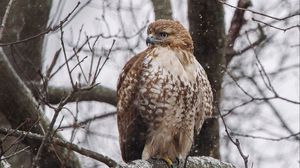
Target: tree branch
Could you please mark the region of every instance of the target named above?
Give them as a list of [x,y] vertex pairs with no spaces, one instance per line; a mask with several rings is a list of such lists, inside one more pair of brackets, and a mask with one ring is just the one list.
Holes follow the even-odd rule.
[[224,0],[218,0],[219,2],[232,8],[234,8],[240,10],[251,12],[251,13],[263,16],[269,18],[279,21],[280,21],[296,16],[300,14],[300,12],[297,12],[292,14],[285,17],[280,17],[282,18],[271,16],[272,15],[268,15],[264,13],[258,12],[253,10],[240,7],[238,7],[231,5],[225,2],[227,1]]
[[248,168],[248,161],[249,155],[245,155],[241,147],[239,140],[237,139],[234,140],[231,136],[230,131],[229,133],[228,127],[223,117],[220,112],[220,110],[218,110],[223,124],[225,128],[225,131],[230,141],[235,145],[238,150],[240,155],[242,158],[244,162],[245,168]]
[[[93,151],[87,149],[68,142],[61,139],[55,138],[52,139],[52,144],[54,145],[58,145],[67,149],[68,150],[72,150],[83,155],[94,159],[104,163],[110,167],[115,167],[118,165],[115,161],[108,157]],[[25,139],[36,140],[40,142],[44,139],[44,136],[37,134],[34,133],[17,130],[12,129],[0,128],[0,133],[5,135],[17,137],[22,136],[24,136]]]
[[260,34],[259,35],[258,39],[254,42],[243,48],[238,51],[234,51],[233,49],[228,49],[227,47],[226,53],[226,57],[227,65],[228,65],[233,57],[236,56],[240,55],[256,46],[260,45],[263,41],[265,41],[267,37],[264,32],[261,26],[259,25],[258,24],[258,29]]
[[231,132],[232,135],[237,136],[249,138],[256,139],[258,139],[270,141],[280,141],[285,140],[296,141],[300,140],[299,138],[300,132],[296,133],[290,135],[277,138],[273,138],[260,136],[245,134],[238,133],[234,132]]
[[[231,164],[223,162],[220,161],[211,157],[207,157],[201,156],[203,157],[188,157],[186,168],[235,168],[235,166]],[[152,160],[148,161],[142,160],[136,160],[132,162],[131,162],[127,165],[121,166],[124,168],[153,168],[151,167],[160,168],[168,168],[168,167],[164,161],[158,160]],[[182,168],[184,167],[184,162],[181,162],[179,166],[177,167]]]
[[[236,9],[231,21],[231,24],[228,33],[226,37],[226,53],[234,51],[233,47],[234,47],[235,42],[240,33],[240,31],[242,27],[245,23],[244,14],[245,14],[245,10],[242,10]],[[251,0],[239,0],[238,3],[238,7],[241,8],[245,8],[245,9],[251,6]],[[228,55],[227,53],[226,56],[227,64],[229,63],[233,56],[232,54]]]
[[[48,125],[47,119],[43,118],[43,114],[38,107],[38,104],[32,95],[30,91],[14,70],[11,65],[2,49],[0,47],[0,96],[0,110],[6,117],[10,122],[12,128],[18,127],[21,123],[25,122],[20,129],[25,130],[30,130],[36,133],[43,134]],[[65,165],[73,167],[81,167],[78,163],[77,157],[73,154],[67,158],[65,150],[61,148],[55,153],[53,149],[49,148],[43,152],[43,156],[47,156],[48,161],[52,163],[47,166],[54,166],[61,165],[58,158],[67,159]],[[32,141],[25,141],[30,146],[34,153],[36,152],[37,146],[36,142]],[[61,138],[58,134],[57,137]]]
[[[52,145],[57,145],[65,148],[69,150],[72,150],[85,156],[92,158],[101,162],[104,163],[110,167],[133,168],[153,168],[151,167],[160,168],[168,168],[168,167],[164,161],[160,160],[151,160],[147,161],[143,160],[136,160],[125,165],[120,165],[112,159],[108,157],[76,145],[62,140],[57,138],[53,138],[52,143]],[[204,168],[235,168],[235,166],[231,164],[219,161],[219,160],[209,157],[188,157],[186,168],[197,168],[199,167]],[[9,136],[19,137],[23,137],[26,139],[37,140],[40,142],[45,138],[41,135],[29,132],[22,131],[18,130],[2,128],[0,128],[0,134],[3,134]],[[179,167],[183,167],[184,162],[182,160],[179,165]]]
[[[116,100],[116,91],[106,87],[98,85],[90,90],[87,90],[75,93],[69,100],[69,102],[82,101],[94,101],[103,102],[116,106],[117,101]],[[69,88],[51,87],[52,86],[48,87],[48,102],[51,104],[57,104],[65,97],[70,93],[72,92],[73,88]]]
[[256,22],[261,23],[269,27],[271,27],[275,29],[281,30],[281,31],[285,32],[294,28],[300,28],[300,25],[299,24],[295,25],[285,28],[283,28],[277,27],[269,23],[267,23],[263,21],[253,18],[251,19]]

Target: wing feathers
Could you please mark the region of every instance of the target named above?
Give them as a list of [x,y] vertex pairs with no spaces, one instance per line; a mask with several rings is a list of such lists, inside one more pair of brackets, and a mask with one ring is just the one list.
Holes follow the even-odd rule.
[[134,105],[134,98],[136,97],[138,89],[138,85],[142,71],[142,67],[144,59],[148,51],[144,51],[130,59],[124,67],[119,79],[117,88],[118,100],[117,108],[118,114],[117,113],[118,120],[118,124],[120,139],[120,144],[122,156],[124,161],[127,162],[138,159],[140,159],[145,143],[145,134],[147,131],[147,125],[143,121],[141,117],[139,112]]

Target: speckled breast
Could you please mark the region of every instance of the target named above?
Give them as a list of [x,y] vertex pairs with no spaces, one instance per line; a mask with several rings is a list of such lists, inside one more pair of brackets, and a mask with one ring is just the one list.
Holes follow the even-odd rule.
[[[155,129],[162,125],[162,123],[167,124],[163,126],[165,126],[179,129],[181,128],[194,127],[195,117],[197,109],[198,111],[200,100],[199,102],[200,96],[199,81],[197,73],[201,72],[195,72],[195,78],[190,79],[182,74],[178,74],[176,67],[172,67],[164,66],[161,62],[157,63],[155,59],[150,57],[147,57],[144,62],[143,66],[144,72],[143,70],[139,85],[139,91],[135,100],[134,103],[137,107],[142,117],[145,121],[145,123],[148,123],[150,127]],[[171,66],[182,66],[175,63]]]

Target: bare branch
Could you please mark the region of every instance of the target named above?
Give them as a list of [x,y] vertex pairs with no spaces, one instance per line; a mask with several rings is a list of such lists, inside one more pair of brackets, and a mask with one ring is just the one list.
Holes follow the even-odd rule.
[[96,38],[92,46],[90,44],[88,40],[88,46],[90,51],[92,55],[91,54],[91,59],[89,71],[88,76],[88,83],[92,82],[91,81],[92,75],[92,71],[94,62],[95,52],[95,46],[98,41],[100,36],[96,37]]
[[[292,130],[288,125],[279,112],[275,107],[270,101],[270,99],[265,99],[265,100],[267,104],[272,110],[274,113],[274,114],[280,122],[283,128],[292,135],[295,134]],[[259,87],[257,87],[258,90],[262,96],[266,96],[262,89]],[[250,79],[250,80],[253,84],[257,85],[256,81],[254,79]],[[300,137],[296,136],[295,139],[296,137],[299,141],[300,139]]]
[[52,132],[59,113],[62,109],[63,107],[68,101],[75,91],[74,89],[74,92],[72,92],[60,102],[59,106],[56,109],[55,107],[54,115],[50,123],[47,131],[45,135],[42,140],[41,144],[36,155],[32,164],[32,166],[33,168],[38,167],[39,159],[40,161],[41,153],[42,153],[45,146],[47,142],[51,142]]
[[240,143],[238,139],[233,140],[233,138],[232,138],[230,133],[228,129],[224,119],[220,112],[220,110],[218,110],[219,114],[225,128],[225,131],[231,142],[236,146],[238,150],[240,155],[244,161],[245,168],[248,168],[248,156],[249,158],[248,154],[247,157],[242,150],[241,147]]
[[84,121],[78,122],[77,121],[73,124],[71,125],[67,125],[58,127],[59,129],[72,128],[76,128],[81,127],[91,122],[99,119],[103,119],[108,117],[115,116],[116,114],[116,112],[112,112],[108,113],[102,114],[101,115],[86,119]]
[[61,48],[57,51],[56,52],[49,67],[48,69],[47,67],[46,76],[48,78],[49,78],[52,71],[57,62],[59,56],[61,51]]
[[[234,50],[229,48],[228,50],[227,48],[226,54],[226,58],[227,64],[230,63],[231,59],[235,56],[236,56],[240,55],[253,48],[254,47],[255,47],[261,44],[267,37],[264,32],[260,25],[258,25],[258,29],[260,34],[259,35],[258,39],[254,42],[249,44],[249,45],[244,48],[239,50],[240,51],[234,51]],[[233,47],[232,45],[231,47]]]
[[253,21],[264,24],[265,25],[266,25],[275,29],[277,29],[285,32],[294,28],[300,28],[300,25],[299,24],[285,28],[282,28],[274,26],[272,24],[264,22],[260,20],[253,18],[252,19]]
[[[118,165],[115,161],[108,157],[98,153],[76,145],[57,138],[53,138],[52,140],[52,144],[54,145],[58,145],[67,149],[72,150],[83,155],[94,159],[104,163],[110,167],[115,167]],[[9,136],[13,136],[17,137],[20,136],[24,136],[25,140],[26,139],[34,140],[43,141],[45,138],[46,137],[39,134],[17,130],[2,128],[0,128],[0,133],[6,135],[4,134],[9,134]]]
[[251,135],[238,133],[232,132],[231,133],[232,135],[237,136],[249,138],[258,139],[273,141],[276,141],[289,140],[293,139],[298,141],[299,140],[298,136],[300,135],[300,132],[293,134],[292,134],[288,136],[277,138],[270,138],[266,137],[258,136]]
[[104,61],[102,65],[101,66],[100,68],[99,65],[100,67],[100,62],[102,57],[99,58],[97,64],[94,76],[91,84],[93,84],[91,85],[95,84],[96,80],[104,66],[108,60],[111,53],[111,52],[116,40],[114,38],[113,41],[109,50],[107,56]]
[[[63,56],[64,54],[65,61],[67,68],[70,81],[73,88],[74,89],[76,89],[76,87],[73,81],[72,74],[70,73],[72,73],[70,69],[66,53],[64,42],[63,37],[63,33],[64,33],[62,29],[62,23],[61,21],[61,25],[60,29],[61,33],[61,37],[60,39],[63,51]],[[76,56],[76,51],[75,54]]]
[[[226,48],[227,52],[233,51],[233,46],[234,48],[235,41],[239,35],[241,29],[245,22],[244,15],[245,11],[243,10],[236,9],[231,21],[231,24],[228,33],[226,37]],[[238,7],[241,8],[245,8],[245,9],[251,6],[251,0],[239,0],[238,3]],[[230,62],[231,58],[227,58],[227,64]]]
[[8,159],[15,156],[15,155],[19,155],[18,154],[23,152],[30,148],[29,146],[28,146],[24,148],[15,152],[14,153],[4,157],[0,159],[0,160],[4,159]]
[[276,20],[281,21],[295,16],[300,15],[300,12],[299,11],[293,14],[289,15],[285,17],[280,18],[278,17],[271,16],[264,13],[258,12],[253,10],[240,7],[237,7],[229,4],[225,2],[227,1],[222,0],[218,0],[219,2],[228,6],[232,8],[233,8],[245,11],[251,12],[251,13],[260,15],[266,17]]
[[[57,145],[65,148],[69,150],[72,150],[83,155],[94,159],[106,164],[107,166],[111,167],[134,168],[142,168],[153,167],[153,166],[157,168],[167,168],[166,163],[160,160],[151,160],[147,161],[141,160],[137,160],[127,164],[128,165],[119,165],[117,162],[110,158],[99,153],[95,152],[92,151],[69,142],[64,141],[60,139],[54,138],[53,137],[52,143],[53,145]],[[213,158],[209,157],[190,157],[188,158],[187,167],[190,168],[197,168],[199,167],[204,168],[208,168],[217,166],[221,168],[234,168],[236,167],[231,164],[225,163]],[[21,136],[27,139],[42,141],[43,137],[42,135],[37,134],[29,132],[26,132],[18,130],[8,129],[4,128],[0,128],[0,134],[2,134],[16,137]],[[179,163],[183,165],[183,162]]]
[[[94,101],[103,102],[116,106],[116,91],[106,87],[98,85],[98,86],[95,87],[89,90],[79,92],[74,94],[69,100],[69,102],[75,102],[76,100],[81,101]],[[49,103],[53,104],[57,104],[67,95],[72,91],[72,88],[67,88],[51,87],[52,86],[48,87],[48,99]]]
[[[1,92],[0,101],[0,109],[7,109],[2,112],[8,117],[12,119],[10,123],[14,129],[15,128],[18,127],[24,120],[28,121],[19,129],[26,130],[30,130],[39,134],[43,134],[43,128],[46,128],[48,125],[48,120],[44,119],[41,114],[43,114],[38,106],[38,104],[29,90],[24,83],[16,73],[12,67],[5,54],[0,48],[0,84],[0,94]],[[48,149],[44,154],[49,154],[49,159],[58,164],[58,157],[65,158],[65,152],[63,148],[59,148],[59,153],[55,156],[53,149],[49,148]],[[75,167],[80,166],[75,164],[78,161],[76,157],[70,157],[64,164],[67,165],[73,164]],[[26,141],[26,144],[30,146],[33,151],[36,152],[37,144],[33,141]],[[6,108],[8,107],[17,107],[15,108]],[[57,137],[62,138],[58,134]]]

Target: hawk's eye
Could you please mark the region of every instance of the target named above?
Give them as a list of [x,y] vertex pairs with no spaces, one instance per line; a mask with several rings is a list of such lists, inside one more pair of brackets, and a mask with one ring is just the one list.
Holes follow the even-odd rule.
[[168,36],[169,35],[165,32],[161,32],[160,31],[159,36],[164,38]]

